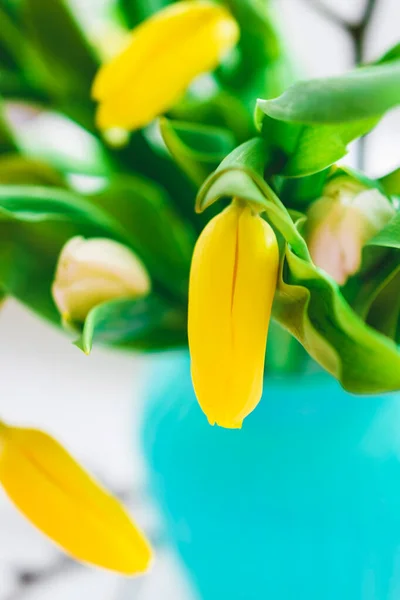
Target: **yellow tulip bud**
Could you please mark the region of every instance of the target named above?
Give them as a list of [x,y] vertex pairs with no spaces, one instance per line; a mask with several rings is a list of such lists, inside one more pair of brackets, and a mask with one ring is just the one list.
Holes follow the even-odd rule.
[[386,198],[376,189],[370,189],[348,176],[338,176],[325,186],[323,196],[311,205],[307,215],[307,230],[306,235],[311,257],[316,265],[324,270],[340,285],[344,285],[349,277],[357,272],[361,265],[362,249],[366,242],[381,230],[394,214],[394,209]]
[[144,572],[148,568],[151,558],[151,550],[141,532],[137,529],[120,503],[97,484],[53,438],[39,430],[11,427],[0,422],[0,482],[12,502],[35,526],[77,560],[128,575]]
[[149,277],[143,265],[134,252],[125,246],[112,240],[100,238],[85,239],[79,236],[69,240],[63,248],[60,255],[52,288],[53,298],[61,314],[66,321],[72,321],[83,322],[92,308],[103,302],[119,298],[136,298],[148,294],[151,286]]
[[198,400],[210,423],[229,428],[240,428],[243,420],[256,406],[261,399],[267,335],[273,298],[276,286],[279,257],[278,247],[274,231],[260,216],[253,214],[249,207],[234,203],[210,221],[200,236],[194,251],[190,277],[188,330],[193,384]]
[[101,129],[120,127],[131,130],[145,126],[157,116],[170,109],[183,93],[196,76],[214,69],[220,61],[222,56],[236,43],[239,33],[237,23],[226,9],[220,5],[204,0],[180,1],[160,11],[133,30],[130,45],[99,70],[93,85],[93,98],[100,102],[97,117],[97,124]]

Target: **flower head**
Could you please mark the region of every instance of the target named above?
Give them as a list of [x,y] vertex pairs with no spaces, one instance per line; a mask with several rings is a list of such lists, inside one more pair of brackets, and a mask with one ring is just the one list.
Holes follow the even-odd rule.
[[243,420],[256,406],[261,398],[266,344],[271,308],[276,285],[279,256],[276,238],[272,229],[260,216],[253,214],[249,207],[234,203],[211,220],[202,233],[195,247],[191,269],[189,299],[189,340],[193,384],[198,400],[210,423],[229,428],[240,428]]
[[57,441],[42,431],[9,426],[0,421],[0,483],[9,497],[29,521],[76,559],[93,565],[128,575],[144,572],[148,567],[151,557],[151,550],[146,540],[132,522],[121,504],[92,479]]
[[66,321],[72,321],[83,322],[91,309],[103,302],[119,298],[134,298],[146,295],[150,290],[151,285],[149,277],[145,268],[133,251],[121,244],[110,239],[96,238],[88,239],[78,236],[69,240],[63,248],[60,255],[52,288],[53,298],[61,314]]
[[311,256],[315,264],[326,271],[338,284],[344,285],[349,277],[358,271],[361,265],[362,249],[366,242],[376,234],[393,216],[394,210],[388,200],[376,189],[370,189],[349,176],[338,176],[325,186],[323,196],[312,204],[307,214],[307,240]]
[[98,126],[102,129],[117,127],[133,130],[146,125],[156,117],[171,108],[196,76],[214,69],[220,61],[222,56],[236,43],[239,34],[237,23],[224,7],[206,0],[186,0],[174,4],[165,8],[141,24],[132,32],[130,44],[118,55],[99,70],[93,86],[93,96],[99,103],[97,118]]

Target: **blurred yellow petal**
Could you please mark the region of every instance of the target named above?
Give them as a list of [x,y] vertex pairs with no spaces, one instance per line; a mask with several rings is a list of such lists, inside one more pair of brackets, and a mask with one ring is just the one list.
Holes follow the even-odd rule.
[[266,344],[271,308],[276,285],[279,256],[276,238],[270,226],[257,215],[253,215],[250,208],[233,204],[209,222],[196,244],[191,269],[189,299],[189,340],[193,383],[198,400],[210,423],[229,428],[240,428],[243,420],[256,406],[261,398]]
[[160,11],[136,28],[132,33],[131,43],[125,50],[99,70],[93,85],[93,97],[100,102],[97,115],[97,123],[100,128],[122,127],[128,129],[135,129],[146,125],[157,116],[168,110],[178,99],[196,76],[214,69],[218,64],[223,56],[237,41],[239,34],[237,23],[226,9],[220,5],[204,0],[187,0],[172,5]]
[[8,426],[0,422],[0,482],[15,505],[33,524],[74,558],[80,561],[127,575],[142,573],[148,568],[152,551],[144,537],[131,521],[127,513],[120,503],[102,488],[89,476],[57,441],[42,431]]

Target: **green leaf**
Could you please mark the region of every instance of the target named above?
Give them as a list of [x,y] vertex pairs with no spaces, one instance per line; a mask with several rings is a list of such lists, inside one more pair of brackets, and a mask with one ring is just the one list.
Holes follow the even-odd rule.
[[5,154],[0,157],[0,184],[13,184],[17,185],[22,184],[29,184],[42,186],[65,187],[65,182],[58,172],[53,169],[44,162],[37,160],[24,157],[17,154]]
[[29,41],[27,41],[21,30],[21,24],[16,21],[15,17],[11,15],[10,11],[5,7],[3,2],[0,6],[0,29],[1,33],[0,44],[0,58],[2,68],[12,72],[15,74],[20,74],[24,76],[27,74],[27,69],[32,66],[30,61],[31,57],[31,49]]
[[144,298],[136,299],[120,299],[101,304],[91,310],[85,321],[81,336],[74,344],[87,354],[90,353],[94,341],[101,343],[110,344],[139,349],[158,349],[179,345],[184,345],[186,341],[186,321],[185,316],[169,306],[156,296],[152,295]]
[[165,152],[160,152],[159,141],[155,142],[147,132],[138,130],[132,134],[127,146],[115,151],[115,157],[123,167],[126,172],[133,172],[149,180],[154,181],[168,192],[168,198],[174,208],[185,221],[191,222],[200,231],[201,227],[193,212],[193,204],[196,188],[188,179]]
[[270,2],[266,0],[223,0],[238,22],[240,29],[240,37],[235,54],[232,59],[232,64],[224,65],[217,71],[217,76],[224,87],[233,91],[239,96],[251,114],[254,109],[254,99],[258,97],[273,97],[281,93],[292,80],[291,72],[281,38],[274,20]]
[[98,208],[92,206],[82,198],[64,190],[31,186],[0,186],[0,286],[9,295],[13,296],[43,316],[59,324],[60,318],[52,299],[50,291],[59,254],[65,243],[74,236],[79,235],[86,237],[109,237],[121,241],[125,241],[114,226],[116,224]]
[[378,122],[374,119],[369,119],[355,122],[335,125],[305,126],[301,126],[298,130],[298,135],[292,151],[288,157],[281,174],[287,177],[300,177],[314,174],[319,172],[330,166],[347,154],[347,147],[350,142],[369,132]]
[[153,280],[162,285],[163,290],[168,290],[181,298],[187,298],[188,281],[191,258],[195,240],[195,233],[189,224],[184,222],[174,213],[171,201],[163,189],[152,182],[138,176],[120,176],[115,178],[109,187],[101,193],[87,199],[95,206],[99,207],[106,213],[118,222],[131,246],[142,259],[150,273]]
[[380,64],[400,59],[400,43],[398,43],[392,47],[377,61],[376,60],[376,64]]
[[340,381],[344,388],[353,393],[370,394],[400,389],[400,354],[394,342],[365,324],[351,309],[342,296],[338,287],[332,280],[307,262],[299,258],[286,246],[286,260],[282,265],[273,311],[274,317],[299,340],[311,356]]
[[209,126],[173,121],[161,117],[160,124],[161,134],[165,144],[172,156],[180,167],[197,185],[201,185],[208,175],[215,170],[224,157],[234,149],[235,143],[232,135],[226,130]]
[[379,181],[385,192],[390,195],[400,195],[400,167],[382,177]]
[[368,119],[381,117],[384,113],[400,104],[400,59],[392,62],[374,66],[360,68],[340,76],[299,82],[293,85],[279,97],[271,100],[258,100],[258,110],[272,118],[292,123],[315,125],[316,124],[340,124]]
[[367,242],[366,246],[379,246],[400,249],[400,212],[398,212],[380,232],[374,237]]
[[310,175],[326,168],[344,156],[351,141],[367,133],[375,126],[386,111],[400,104],[400,60],[380,65],[360,68],[342,76],[296,83],[280,96],[272,100],[258,100],[256,118],[257,125],[272,147],[269,172],[281,174],[288,177],[296,177]]
[[94,206],[85,199],[71,192],[57,188],[22,185],[0,185],[0,220],[14,220],[23,222],[62,221],[91,226],[96,229],[98,234],[122,237],[122,230],[114,220],[107,215],[98,207]]
[[308,176],[296,178],[282,178],[280,191],[279,195],[284,205],[288,208],[305,211],[311,203],[313,201],[322,196],[323,190],[330,172],[329,168]]
[[240,25],[241,35],[239,42],[239,50],[245,55],[247,64],[253,61],[253,68],[259,65],[264,66],[267,60],[277,60],[281,55],[281,50],[282,44],[271,15],[268,1],[260,0],[225,0],[225,3],[229,8],[233,15]]
[[132,28],[166,6],[171,3],[169,0],[117,0],[118,6],[123,16],[128,27]]
[[70,96],[75,102],[78,94],[83,99],[89,99],[91,83],[98,67],[97,61],[94,57],[93,53],[68,8],[66,0],[24,0],[23,5],[27,30],[39,53],[47,72],[47,76],[51,82],[51,89],[58,94]]
[[371,271],[363,274],[360,272],[353,276],[341,290],[343,295],[352,308],[360,317],[363,321],[367,320],[368,313],[373,303],[377,297],[394,276],[399,264],[399,257],[396,252],[390,251],[384,254],[382,258]]
[[286,209],[274,192],[263,179],[264,166],[268,156],[264,141],[260,138],[254,138],[238,147],[224,159],[218,168],[206,181],[200,190],[196,200],[196,211],[201,212],[220,199],[237,197],[247,201],[254,205],[259,211],[264,211],[273,225],[278,229],[302,257],[309,257],[308,249],[304,240],[298,231]]
[[215,94],[207,98],[203,98],[193,97],[188,94],[170,110],[170,114],[174,119],[178,120],[221,128],[228,130],[235,137],[236,143],[241,143],[248,139],[255,133],[252,117],[235,92],[230,92],[225,89],[218,89]]
[[[393,271],[390,278],[375,299],[371,306],[367,317],[367,321],[369,325],[389,338],[394,339],[398,344],[398,326],[400,315],[400,261],[397,266]],[[398,254],[397,258],[399,262],[400,257]]]

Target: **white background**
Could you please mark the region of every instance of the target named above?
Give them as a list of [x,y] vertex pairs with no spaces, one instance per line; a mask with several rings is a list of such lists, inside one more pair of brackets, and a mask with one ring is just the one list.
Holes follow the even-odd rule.
[[[132,489],[130,505],[136,518],[151,533],[159,533],[161,524],[145,495],[145,470],[137,439],[141,410],[140,392],[148,364],[145,358],[96,348],[89,358],[75,348],[63,334],[41,321],[13,301],[7,301],[0,314],[0,414],[6,421],[40,426],[55,435],[85,464],[115,490],[125,493]],[[160,548],[156,565],[151,575],[141,580],[126,582],[112,575],[64,563],[60,554],[14,511],[0,491],[0,600],[169,600],[190,600],[191,596],[177,559],[165,548]],[[306,76],[319,76],[342,73],[351,65],[351,47],[345,35],[311,8],[310,0],[275,0],[274,5],[290,50],[296,58],[299,72]],[[400,114],[395,112],[386,117],[372,137],[367,156],[367,169],[371,175],[379,175],[400,164]],[[368,58],[374,58],[399,40],[400,0],[378,0],[379,6],[374,17],[368,39]],[[364,0],[324,0],[349,20],[358,17],[364,4]],[[19,587],[18,577],[22,572],[40,569],[42,575],[37,583]],[[104,0],[74,0],[90,24],[90,8]]]

